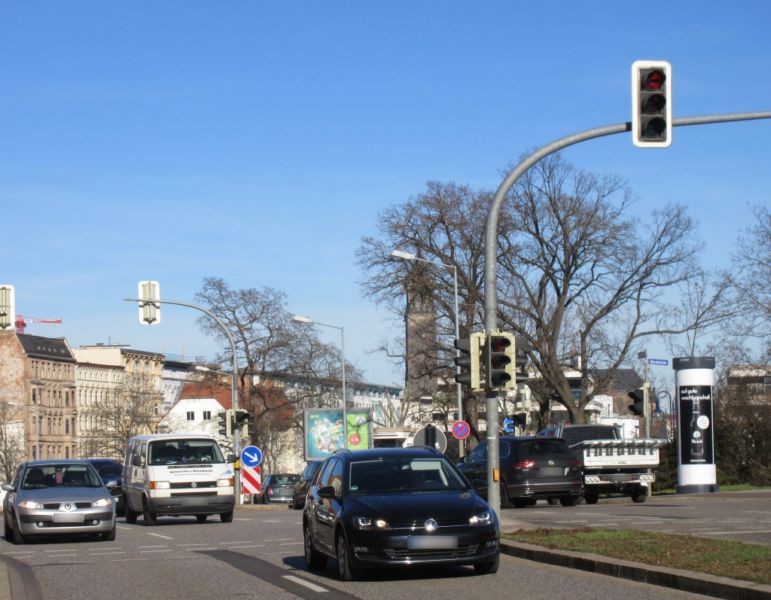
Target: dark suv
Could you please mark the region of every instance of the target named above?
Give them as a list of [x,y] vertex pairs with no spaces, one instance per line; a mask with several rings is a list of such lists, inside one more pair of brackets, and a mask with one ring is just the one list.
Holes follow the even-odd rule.
[[[500,437],[499,448],[501,488],[501,506],[510,506],[523,507],[535,504],[538,499],[545,499],[554,504],[557,500],[564,506],[573,506],[578,503],[582,490],[582,475],[579,463],[563,439],[536,437]],[[487,445],[483,442],[468,456],[460,467],[478,491],[485,497],[487,490]]]
[[310,569],[323,569],[329,557],[336,559],[339,577],[344,580],[354,579],[366,568],[398,567],[413,568],[422,565],[473,565],[478,574],[496,573],[499,563],[499,525],[494,511],[478,496],[455,466],[443,455],[433,448],[379,448],[357,451],[339,450],[322,463],[309,489],[303,514],[304,558]]

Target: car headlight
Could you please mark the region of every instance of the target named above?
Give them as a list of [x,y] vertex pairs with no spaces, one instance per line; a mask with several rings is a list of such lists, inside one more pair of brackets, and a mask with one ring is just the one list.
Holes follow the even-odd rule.
[[91,507],[105,507],[114,504],[114,501],[111,496],[108,500],[108,498],[102,498],[93,502]]
[[493,519],[491,511],[486,510],[474,515],[469,518],[469,526],[483,526],[492,525]]
[[167,481],[150,481],[149,484],[149,488],[152,489],[170,489],[170,483]]
[[43,504],[39,502],[32,500],[24,500],[19,503],[18,507],[26,509],[43,509]]
[[353,518],[353,523],[356,528],[362,530],[387,530],[391,528],[385,519],[375,519],[365,516],[357,516]]

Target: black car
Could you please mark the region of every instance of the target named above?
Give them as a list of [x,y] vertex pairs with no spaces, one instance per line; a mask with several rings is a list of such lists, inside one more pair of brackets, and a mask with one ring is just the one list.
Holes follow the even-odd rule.
[[109,482],[115,482],[115,485],[109,488],[116,504],[116,516],[123,516],[125,513],[125,501],[123,493],[122,464],[116,460],[103,458],[91,458],[87,459],[94,467],[105,485]]
[[266,477],[262,483],[261,487],[262,491],[260,497],[262,504],[275,503],[291,504],[293,500],[294,487],[296,482],[300,480],[300,476],[296,474],[271,474]]
[[[499,453],[501,488],[501,506],[510,506],[523,507],[535,504],[538,499],[544,499],[552,503],[559,501],[563,506],[573,506],[577,504],[581,496],[583,484],[580,462],[576,459],[563,439],[524,436],[522,437],[500,437],[499,442]],[[487,493],[487,444],[480,444],[466,458],[461,468],[477,490],[485,497]]]
[[339,450],[323,462],[310,486],[303,514],[304,551],[306,563],[310,569],[323,569],[329,557],[337,559],[339,577],[344,580],[356,579],[366,567],[413,567],[423,565],[473,565],[479,574],[496,572],[499,564],[499,525],[496,515],[451,462],[435,449],[423,447],[407,448],[381,448],[357,451]]
[[303,471],[299,480],[295,483],[294,488],[291,506],[295,509],[302,509],[305,505],[306,495],[312,481],[321,463],[320,461],[314,461],[308,463]]

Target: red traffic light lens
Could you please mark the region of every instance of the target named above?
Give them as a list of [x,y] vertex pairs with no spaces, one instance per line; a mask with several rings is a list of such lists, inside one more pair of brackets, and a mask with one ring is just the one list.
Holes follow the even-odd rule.
[[642,81],[642,90],[655,91],[661,90],[666,80],[665,73],[661,70],[656,69],[648,73]]

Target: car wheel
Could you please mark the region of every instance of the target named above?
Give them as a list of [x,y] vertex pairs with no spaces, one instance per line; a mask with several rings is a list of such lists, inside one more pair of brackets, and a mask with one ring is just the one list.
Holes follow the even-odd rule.
[[[17,545],[24,545],[27,541],[26,537],[20,531],[17,524],[14,523],[13,528],[13,543]],[[13,519],[13,515],[10,517]]]
[[559,499],[555,497],[549,497],[547,500],[548,505],[554,506],[560,504],[560,499]]
[[490,574],[497,573],[499,566],[500,556],[501,555],[497,554],[494,560],[486,562],[475,563],[474,566],[475,572],[480,575]]
[[157,524],[157,516],[151,513],[146,500],[143,500],[143,521],[145,526],[153,526]]
[[524,508],[530,505],[530,501],[531,500],[527,499],[518,498],[513,501],[513,504],[515,508]]
[[501,507],[511,507],[512,505],[509,495],[507,485],[502,480],[500,487],[500,497]]
[[585,493],[584,498],[585,503],[591,505],[593,504],[597,504],[599,495],[595,493]]
[[221,522],[225,523],[229,523],[233,521],[233,517],[234,513],[233,511],[228,511],[230,512],[220,513],[220,518]]
[[566,496],[559,498],[559,503],[564,507],[568,507],[575,506],[578,504],[579,496]]
[[351,565],[351,558],[345,539],[344,534],[339,533],[337,539],[336,548],[337,550],[338,574],[341,580],[346,581],[352,581],[358,578],[359,574],[358,570]]
[[13,540],[13,529],[9,524],[7,514],[4,518],[4,536],[7,541],[12,542]]
[[304,527],[304,554],[306,565],[309,570],[321,570],[325,568],[327,561],[327,557],[314,548],[311,536],[310,527]]
[[116,526],[112,526],[114,527],[108,532],[102,533],[100,538],[104,541],[114,541],[116,538]]
[[647,498],[647,488],[641,488],[635,491],[631,496],[634,503],[644,503]]
[[128,497],[124,494],[124,509],[125,519],[127,523],[132,524],[136,523],[139,513],[132,510],[128,501]]
[[207,520],[207,516],[209,515],[203,514],[198,514],[200,515],[196,515],[197,522],[199,523],[203,523]]

